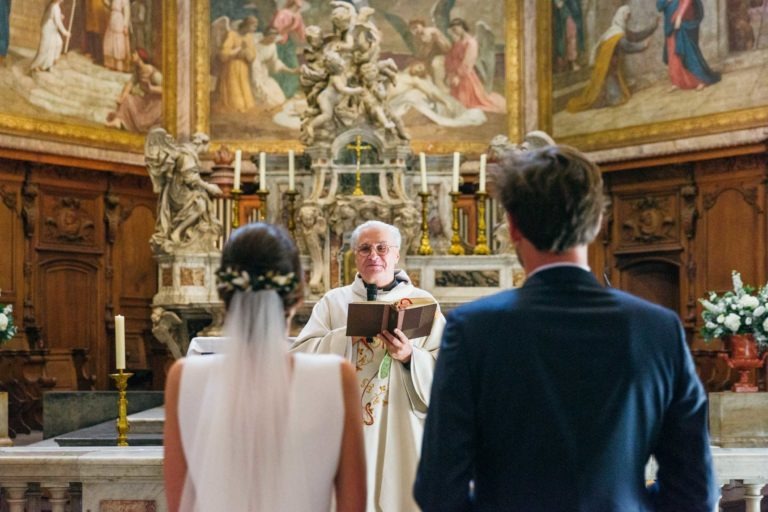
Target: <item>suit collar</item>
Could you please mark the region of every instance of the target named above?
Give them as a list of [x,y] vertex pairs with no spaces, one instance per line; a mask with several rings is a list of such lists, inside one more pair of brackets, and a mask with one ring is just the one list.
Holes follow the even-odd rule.
[[567,286],[601,286],[593,274],[579,266],[568,265],[566,266],[558,266],[546,268],[534,273],[526,279],[523,287],[546,285]]

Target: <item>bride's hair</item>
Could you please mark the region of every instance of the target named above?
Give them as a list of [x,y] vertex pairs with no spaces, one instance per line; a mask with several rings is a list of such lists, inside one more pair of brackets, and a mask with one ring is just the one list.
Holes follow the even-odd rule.
[[182,510],[218,510],[251,511],[306,510],[307,496],[294,488],[301,488],[301,476],[288,482],[282,468],[297,467],[292,459],[289,413],[291,363],[288,348],[286,314],[302,297],[301,272],[298,250],[286,231],[274,225],[257,223],[244,226],[233,232],[225,246],[217,276],[219,293],[227,308],[224,330],[226,338],[219,361],[207,373],[204,393],[200,398],[194,443],[183,448],[188,462],[187,483],[182,501]]
[[[220,268],[217,272],[219,294],[228,310],[235,291],[247,291],[246,284],[250,284],[250,290],[269,289],[271,284],[278,291],[286,311],[298,303],[303,297],[302,272],[298,249],[286,230],[278,226],[264,223],[251,223],[233,231],[222,252]],[[242,272],[246,272],[251,283],[242,283],[232,284],[232,280],[242,276]],[[281,287],[279,282],[270,282],[270,277],[279,281],[283,276],[290,282]]]

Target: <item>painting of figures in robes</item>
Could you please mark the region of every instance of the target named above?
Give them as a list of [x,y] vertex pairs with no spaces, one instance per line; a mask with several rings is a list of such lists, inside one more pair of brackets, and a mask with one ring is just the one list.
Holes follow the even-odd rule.
[[164,126],[163,103],[167,86],[164,70],[163,25],[168,13],[163,0],[0,0],[0,130],[51,136],[88,143],[105,143],[120,147],[141,147],[143,136],[154,126]]
[[[486,3],[467,0],[369,0],[364,2],[346,2],[366,11],[352,22],[351,32],[362,31],[372,23],[380,40],[380,60],[391,59],[397,66],[397,74],[387,92],[389,106],[403,121],[412,138],[414,147],[429,150],[482,149],[494,135],[508,134],[515,129],[510,119],[517,118],[518,78],[508,76],[511,68],[519,74],[519,63],[509,67],[507,50],[518,35],[517,4],[516,0],[490,0]],[[197,61],[197,130],[208,132],[217,141],[232,141],[244,148],[275,150],[298,145],[302,115],[307,110],[307,95],[313,92],[301,85],[301,69],[314,54],[313,45],[321,46],[335,30],[330,21],[335,2],[324,0],[197,0],[194,20],[209,20],[196,26],[197,56],[206,56],[207,62]]]
[[539,36],[544,43],[542,59],[550,64],[540,67],[541,114],[556,140],[570,143],[584,149],[597,149],[670,139],[681,133],[706,134],[765,125],[768,120],[768,89],[765,78],[768,67],[768,2],[761,0],[633,0],[626,2],[598,2],[594,0],[553,0],[539,3]]

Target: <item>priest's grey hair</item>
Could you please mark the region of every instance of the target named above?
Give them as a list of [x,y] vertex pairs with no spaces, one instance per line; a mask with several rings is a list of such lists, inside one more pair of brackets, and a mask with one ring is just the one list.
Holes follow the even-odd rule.
[[353,231],[350,237],[350,245],[353,250],[357,248],[357,243],[360,236],[363,231],[374,228],[385,230],[389,233],[395,246],[399,248],[402,241],[402,237],[398,228],[392,225],[376,220],[370,220],[356,227]]

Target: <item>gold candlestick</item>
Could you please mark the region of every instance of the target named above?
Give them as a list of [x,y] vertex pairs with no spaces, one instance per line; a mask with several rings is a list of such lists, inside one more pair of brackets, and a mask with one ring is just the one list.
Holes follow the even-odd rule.
[[298,192],[295,190],[289,190],[284,193],[288,199],[288,211],[287,226],[290,233],[292,237],[296,240],[296,236],[295,232],[296,228],[295,215],[295,203]]
[[109,375],[115,382],[119,394],[118,403],[118,416],[116,422],[116,426],[118,434],[117,441],[117,446],[129,446],[127,435],[130,426],[127,419],[127,408],[128,402],[126,397],[127,383],[128,379],[134,374],[126,372],[122,369],[118,369],[118,373]]
[[452,230],[451,245],[449,249],[449,254],[454,255],[465,255],[465,250],[461,244],[461,240],[458,232],[459,228],[459,217],[458,200],[461,195],[459,191],[450,193],[452,201]]
[[433,254],[433,250],[430,245],[428,219],[428,201],[430,196],[430,192],[419,192],[422,202],[422,233],[420,246],[418,250],[418,255],[429,255]]
[[239,189],[232,189],[230,193],[232,198],[232,214],[231,225],[232,229],[238,228],[240,224],[239,218],[240,208],[240,196],[243,192]]
[[260,201],[259,203],[258,220],[261,222],[267,222],[267,196],[269,195],[269,191],[265,189],[266,190],[259,190],[255,193],[259,196]]
[[474,248],[473,253],[476,255],[488,255],[492,253],[487,243],[486,228],[485,216],[486,202],[488,195],[486,192],[477,192],[475,197],[477,209],[477,242]]

